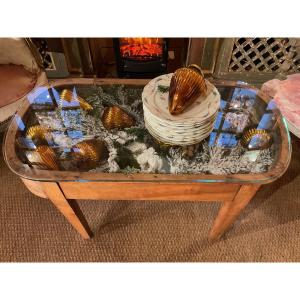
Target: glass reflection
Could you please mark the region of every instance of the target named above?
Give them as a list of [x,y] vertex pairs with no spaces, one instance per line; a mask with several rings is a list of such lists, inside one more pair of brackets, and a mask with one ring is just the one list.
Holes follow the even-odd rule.
[[257,127],[257,129],[273,130],[272,129],[275,123],[275,117],[273,113],[266,113],[265,115],[264,113]]
[[28,100],[30,104],[43,105],[53,105],[53,101],[51,96],[47,87],[37,87],[33,92],[28,95]]
[[[249,141],[246,153],[256,151],[263,143],[266,138],[273,130],[276,125],[277,118],[273,111],[276,107],[274,101],[270,101],[267,106],[257,95],[257,92],[251,89],[243,88],[233,88],[230,90],[222,90],[222,95],[223,99],[221,100],[220,109],[214,125],[214,130],[210,135],[208,141],[209,146],[227,149],[232,149],[238,146],[240,140],[245,132],[250,128],[254,128],[265,131],[265,136],[257,135],[253,136]],[[249,157],[253,160],[256,155],[248,154]]]
[[53,95],[54,101],[55,99],[56,104],[58,107],[61,106],[61,101],[60,96],[58,92],[55,88],[52,87],[51,90]]
[[15,121],[17,125],[17,127],[18,127],[20,131],[24,131],[25,129],[25,125],[23,121],[19,115],[17,113],[15,116]]
[[[88,125],[91,120],[101,124],[101,108],[103,111],[104,106],[99,105],[98,111],[90,118],[91,112],[82,108],[78,97],[86,101],[85,95],[89,92],[84,90],[86,94],[82,93],[83,89],[76,88],[75,86],[66,86],[59,88],[38,88],[27,97],[31,108],[23,121],[18,114],[15,118],[20,133],[16,142],[18,149],[28,158],[24,162],[32,166],[42,169],[49,169],[49,166],[59,165],[60,170],[77,170],[82,167],[78,162],[74,162],[74,153],[80,151],[76,146],[77,143],[97,137],[96,135],[90,134]],[[274,101],[270,101],[267,105],[258,98],[256,91],[246,88],[242,88],[222,87],[222,98],[219,111],[214,124],[214,129],[205,141],[211,149],[224,149],[224,155],[230,156],[234,152],[237,147],[241,147],[240,142],[245,130],[249,128],[255,128],[265,130],[272,136],[276,127],[277,116],[273,113],[276,108]],[[254,136],[250,141],[247,149],[244,149],[243,156],[253,162],[259,157],[261,150],[256,150],[261,142],[259,136]],[[33,126],[40,126],[46,130],[49,130],[43,139],[34,139],[27,137],[27,130]],[[54,153],[57,161],[51,163],[44,157],[36,153],[37,148],[41,146],[47,146],[51,148],[53,152],[48,151],[53,156]],[[127,146],[122,136],[117,136],[114,143]],[[67,96],[61,96],[66,87],[72,93]],[[151,141],[151,136],[146,132],[144,140]],[[88,103],[97,107],[97,102]],[[107,103],[104,95],[103,103]],[[140,112],[142,115],[142,108],[140,107]]]
[[225,133],[221,133],[219,136],[217,144],[220,147],[231,148],[236,146],[237,144],[237,139],[235,135],[233,134]]
[[218,114],[214,125],[214,129],[219,129],[222,121],[223,119],[223,115],[225,115],[221,112],[218,112]]

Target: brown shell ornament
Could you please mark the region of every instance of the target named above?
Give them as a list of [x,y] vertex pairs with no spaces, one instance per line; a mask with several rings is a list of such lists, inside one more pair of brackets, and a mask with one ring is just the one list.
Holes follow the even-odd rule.
[[51,147],[44,145],[40,146],[38,146],[36,150],[37,152],[40,156],[42,160],[42,161],[47,168],[54,170],[59,170],[59,166],[58,164],[56,155],[54,151]]
[[117,106],[106,107],[105,109],[102,116],[101,120],[105,128],[109,130],[111,129],[118,128],[118,129],[127,128],[132,126],[136,123],[135,122],[134,118],[132,117],[126,112],[119,107]]
[[[71,90],[65,89],[61,92],[60,97],[61,99],[67,101],[67,102],[71,102],[74,98],[73,92]],[[91,105],[78,95],[76,95],[78,101],[80,106],[83,110],[87,110],[88,111],[93,109],[93,107]]]
[[243,147],[248,149],[251,150],[259,150],[266,149],[270,147],[272,142],[272,138],[270,134],[265,130],[263,129],[251,128],[244,130],[244,131],[241,138],[241,143]]
[[108,153],[106,146],[104,142],[100,140],[89,140],[81,142],[80,142],[76,144],[73,148],[73,157],[78,161],[87,161],[96,163],[104,158],[106,158]]
[[206,83],[202,72],[199,66],[195,65],[190,65],[187,67],[181,68],[175,71],[171,79],[169,93],[169,111],[172,115],[176,115],[181,113],[196,100],[202,95],[206,93],[207,89]]
[[33,140],[44,141],[46,141],[50,131],[49,129],[40,125],[35,125],[29,127],[26,132],[26,138],[29,138]]
[[34,165],[36,165],[44,169],[57,170],[59,170],[59,166],[58,164],[56,155],[53,149],[48,146],[44,145],[42,145],[37,147],[35,151],[27,151],[26,154],[27,159]]

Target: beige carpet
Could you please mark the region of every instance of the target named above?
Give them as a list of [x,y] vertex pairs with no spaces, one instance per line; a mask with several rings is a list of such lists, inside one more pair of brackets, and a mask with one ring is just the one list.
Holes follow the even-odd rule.
[[300,261],[300,140],[293,138],[293,156],[290,167],[284,176],[272,184],[263,187],[243,213],[232,229],[219,242],[209,243],[206,237],[218,210],[218,204],[214,203],[118,201],[119,202],[105,201],[101,202],[85,201],[79,203],[95,235],[93,239],[86,241],[81,238],[59,212],[47,200],[36,197],[26,190],[19,178],[7,168],[1,155],[0,166],[0,186],[1,190],[0,213],[0,260],[15,262],[53,262],[152,261],[245,262],[258,262],[262,261],[273,262]]

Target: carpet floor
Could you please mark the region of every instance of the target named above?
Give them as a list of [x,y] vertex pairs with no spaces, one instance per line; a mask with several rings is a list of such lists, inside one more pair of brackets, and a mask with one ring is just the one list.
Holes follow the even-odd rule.
[[232,229],[218,241],[213,243],[208,242],[207,235],[219,208],[217,203],[122,201],[81,201],[79,205],[86,217],[95,235],[92,240],[84,241],[49,201],[36,197],[27,190],[19,178],[8,169],[1,155],[0,162],[0,261],[5,262],[144,262],[179,262],[183,261],[194,262],[295,262],[300,260],[300,141],[293,136],[293,155],[289,169],[280,179],[271,184],[263,186],[235,223]]

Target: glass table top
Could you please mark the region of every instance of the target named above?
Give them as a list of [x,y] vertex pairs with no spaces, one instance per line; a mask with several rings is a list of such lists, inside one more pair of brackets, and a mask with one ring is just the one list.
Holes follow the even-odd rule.
[[[285,122],[273,101],[264,97],[260,91],[245,84],[229,82],[213,82],[221,96],[220,107],[211,134],[199,144],[185,147],[166,145],[155,140],[145,128],[141,95],[144,87],[139,81],[130,80],[112,84],[107,81],[101,84],[91,84],[91,80],[80,79],[69,84],[64,81],[62,85],[59,80],[51,86],[38,87],[28,95],[23,106],[16,114],[7,132],[5,144],[5,158],[11,169],[20,176],[35,180],[60,181],[129,181],[153,181],[234,182],[264,183],[271,181],[282,175],[290,162],[291,148],[288,131]],[[169,92],[162,89],[162,93]]]

